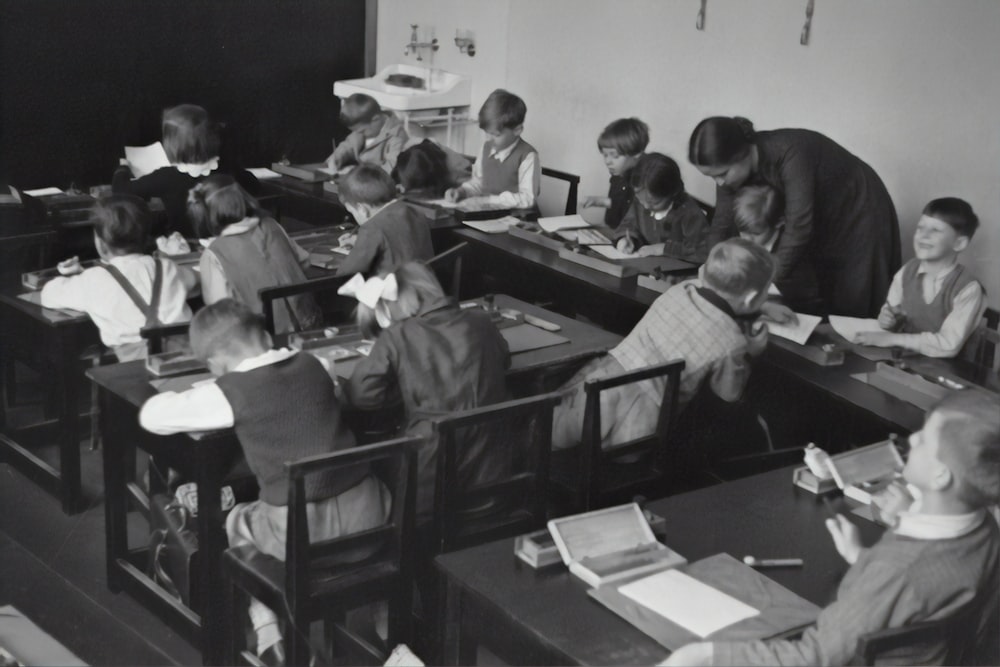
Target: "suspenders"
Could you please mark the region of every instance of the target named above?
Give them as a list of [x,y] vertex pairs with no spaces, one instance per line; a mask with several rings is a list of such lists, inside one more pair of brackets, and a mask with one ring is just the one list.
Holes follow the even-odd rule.
[[136,306],[146,317],[145,327],[156,326],[161,324],[158,314],[160,300],[162,289],[163,274],[162,263],[154,258],[155,268],[154,279],[152,287],[152,298],[150,304],[145,302],[134,287],[115,266],[105,263],[97,264],[108,272],[123,289]]

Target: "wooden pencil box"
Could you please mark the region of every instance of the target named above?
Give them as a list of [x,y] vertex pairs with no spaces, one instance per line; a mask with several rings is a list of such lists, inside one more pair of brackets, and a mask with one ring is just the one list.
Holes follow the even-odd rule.
[[162,353],[148,356],[146,360],[146,367],[149,372],[159,377],[178,375],[206,371],[207,367],[199,360],[189,353],[180,351]]

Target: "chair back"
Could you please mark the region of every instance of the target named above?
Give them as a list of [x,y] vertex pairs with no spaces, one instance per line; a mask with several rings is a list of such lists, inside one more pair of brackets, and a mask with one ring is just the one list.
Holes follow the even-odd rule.
[[1000,330],[1000,311],[988,307],[984,313],[982,325],[973,333],[967,344],[971,352],[972,359],[978,366],[995,371],[1000,370]]
[[148,354],[159,354],[165,351],[165,341],[169,338],[182,336],[186,336],[188,333],[190,322],[181,322],[170,324],[162,324],[144,327],[140,331],[141,338],[147,341]]
[[568,189],[566,202],[564,212],[565,215],[571,215],[577,213],[578,192],[580,180],[580,176],[547,167],[541,167],[541,175],[563,181],[568,182]]
[[456,299],[460,299],[462,264],[463,257],[469,246],[468,242],[462,242],[440,253],[428,260],[427,264],[432,270],[447,294]]
[[[348,280],[351,276],[326,276],[321,278],[285,285],[262,288],[258,291],[266,330],[273,336],[277,335],[275,323],[275,302],[281,299],[308,294],[316,295],[323,292],[323,298],[317,297],[326,322],[332,324],[338,323],[348,319],[356,304],[354,299],[337,295],[336,290]],[[329,322],[332,317],[338,322]]]
[[432,420],[438,444],[433,520],[432,551],[442,553],[528,532],[545,525],[553,408],[561,400],[558,394],[550,393],[458,412]]

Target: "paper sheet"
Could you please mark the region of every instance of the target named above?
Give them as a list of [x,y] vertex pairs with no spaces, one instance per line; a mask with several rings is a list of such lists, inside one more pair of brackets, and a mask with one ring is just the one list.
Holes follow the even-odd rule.
[[463,224],[479,231],[491,234],[506,233],[511,225],[517,224],[520,220],[512,216],[505,216],[501,218],[485,220],[462,220]]
[[260,180],[272,179],[281,177],[281,174],[268,168],[264,167],[262,168],[251,168],[247,170],[255,177]]
[[545,232],[555,232],[564,229],[571,228],[590,227],[589,223],[578,214],[573,215],[557,216],[537,219],[539,225]]
[[829,320],[830,324],[835,331],[849,342],[853,342],[857,333],[864,332],[878,332],[882,330],[875,319],[856,318],[844,316],[830,315]]
[[767,322],[768,333],[785,338],[801,345],[804,345],[822,318],[818,316],[796,313],[798,323],[793,326],[771,322]]
[[444,198],[439,198],[441,199],[427,200],[423,203],[430,205],[446,208],[456,208],[460,205],[456,202],[452,202]]
[[56,187],[47,187],[33,190],[25,190],[23,193],[33,197],[38,197],[49,196],[63,193],[63,190]]
[[759,615],[760,611],[732,597],[681,572],[671,569],[634,581],[619,588],[620,593],[702,638],[740,621]]
[[161,143],[157,142],[148,146],[139,147],[125,146],[125,158],[135,178],[139,178],[153,172],[160,168],[170,166],[170,162]]
[[608,259],[615,260],[632,259],[640,257],[637,253],[624,253],[620,251],[615,247],[611,245],[596,245],[587,247],[591,250]]

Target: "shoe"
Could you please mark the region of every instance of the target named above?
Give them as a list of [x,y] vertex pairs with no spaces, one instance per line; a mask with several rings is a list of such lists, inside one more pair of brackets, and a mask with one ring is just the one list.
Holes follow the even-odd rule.
[[268,667],[284,667],[286,663],[286,656],[283,641],[280,640],[266,649],[259,655],[259,661]]

